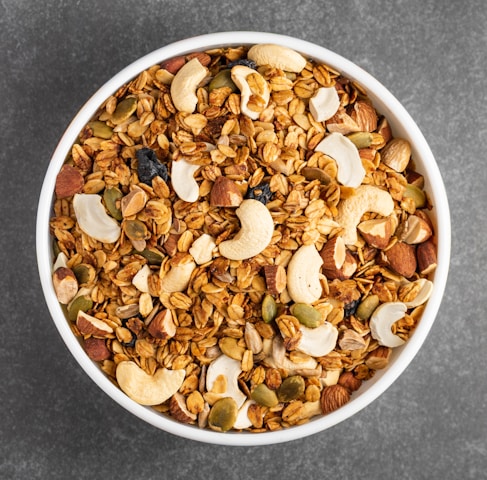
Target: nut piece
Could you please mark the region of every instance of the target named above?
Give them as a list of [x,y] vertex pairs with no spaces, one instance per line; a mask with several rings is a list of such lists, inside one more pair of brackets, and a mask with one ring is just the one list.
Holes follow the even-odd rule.
[[190,203],[198,201],[199,196],[199,186],[194,177],[194,173],[201,167],[199,165],[191,164],[183,159],[172,162],[171,171],[171,182],[174,190],[180,199]]
[[230,179],[224,176],[218,176],[215,181],[210,194],[210,205],[213,207],[238,207],[242,203],[243,197],[241,192],[236,184]]
[[122,216],[126,218],[136,214],[142,210],[145,206],[148,199],[147,195],[143,189],[135,185],[130,192],[122,198],[120,203],[121,207]]
[[311,304],[320,298],[322,291],[322,287],[320,281],[320,270],[323,260],[313,244],[301,246],[293,255],[288,265],[287,284],[289,296],[296,303],[304,303]]
[[171,370],[164,368],[158,369],[152,376],[148,374],[143,370],[133,361],[122,361],[117,365],[116,374],[116,379],[121,389],[129,398],[142,405],[159,405],[168,399],[180,389],[185,377],[185,369]]
[[81,192],[83,188],[84,182],[83,176],[79,170],[71,165],[65,164],[61,169],[58,174],[56,178],[55,189],[56,196],[58,199],[70,197],[77,193]]
[[326,322],[315,328],[310,328],[300,325],[301,337],[297,345],[296,350],[311,356],[314,357],[320,357],[328,354],[335,348],[338,336],[338,331],[336,327],[328,322]]
[[263,110],[267,107],[270,97],[270,89],[265,79],[255,70],[243,65],[237,65],[232,68],[231,73],[231,78],[240,91],[241,99],[240,109],[242,113],[253,120],[257,120]]
[[315,121],[320,122],[325,121],[332,117],[337,111],[340,105],[340,100],[337,91],[335,87],[320,87],[316,92],[314,96],[310,98],[309,103],[310,111]]
[[340,269],[323,269],[324,275],[330,280],[336,279],[343,280],[349,279],[353,275],[357,269],[357,262],[354,256],[350,251],[346,250],[345,255],[345,260],[342,265]]
[[423,275],[429,274],[435,270],[437,266],[437,260],[436,247],[431,239],[427,241],[418,245],[416,254],[417,254],[418,271]]
[[319,151],[329,156],[335,160],[338,167],[337,180],[343,185],[355,188],[360,186],[365,176],[365,171],[358,150],[352,141],[340,133],[335,132],[330,134],[326,137],[315,147],[315,151]]
[[[425,303],[428,300],[432,293],[434,285],[431,281],[424,278],[417,279],[413,282],[406,284],[405,288],[412,286],[416,293],[414,297],[410,299],[406,300],[406,298],[400,298],[408,308],[414,308]],[[403,287],[402,286],[398,294],[400,294]]]
[[383,369],[387,367],[389,363],[390,356],[392,352],[391,348],[383,346],[379,346],[379,347],[369,353],[366,358],[365,362],[366,366],[372,369],[377,370]]
[[416,270],[417,264],[415,250],[413,246],[403,242],[396,242],[394,245],[383,253],[383,259],[385,256],[386,263],[399,274],[407,278],[411,277]]
[[177,420],[183,423],[190,424],[195,423],[197,416],[193,413],[189,411],[186,405],[186,400],[183,394],[176,392],[171,398],[169,405],[169,410],[172,416]]
[[397,235],[399,239],[409,244],[417,244],[422,243],[429,239],[432,234],[432,230],[430,224],[424,219],[416,215],[411,215],[399,226],[398,230]]
[[215,239],[210,235],[205,233],[193,241],[192,245],[189,249],[190,254],[198,265],[201,265],[211,261],[213,257],[213,251],[216,246]]
[[356,377],[355,377],[353,373],[349,371],[346,371],[341,374],[338,380],[338,384],[344,387],[351,393],[359,389],[362,383],[362,380]]
[[350,399],[350,394],[348,390],[342,385],[337,384],[326,387],[323,391],[321,397],[321,407],[323,414],[327,414],[336,410],[346,404]]
[[198,100],[196,93],[197,88],[207,75],[208,71],[206,67],[203,66],[197,58],[193,58],[180,68],[175,75],[170,87],[172,100],[176,109],[182,112],[193,113],[196,107]]
[[132,279],[132,283],[140,292],[145,293],[149,293],[149,278],[151,274],[151,270],[148,264],[145,264],[137,273]]
[[386,248],[389,243],[392,232],[391,222],[389,218],[378,218],[364,221],[360,223],[357,228],[364,239],[370,246],[380,249]]
[[380,345],[393,348],[404,344],[405,342],[402,338],[392,333],[391,326],[397,321],[404,317],[408,307],[402,302],[386,302],[376,308],[370,319],[371,336],[378,341]]
[[236,214],[240,221],[241,229],[234,237],[219,244],[219,250],[221,255],[231,260],[244,260],[255,256],[262,252],[269,244],[271,241],[274,229],[274,223],[271,214],[265,205],[258,200],[250,199],[245,199],[237,209]]
[[84,339],[83,346],[85,351],[90,359],[94,361],[99,362],[109,359],[111,355],[111,353],[108,348],[104,339],[92,337]]
[[407,140],[399,138],[394,138],[381,150],[381,160],[383,163],[399,173],[405,170],[411,158],[411,146]]
[[113,329],[107,324],[101,320],[86,313],[79,309],[77,316],[76,325],[78,329],[82,335],[91,335],[97,337],[104,337],[109,334],[113,333]]
[[332,271],[339,270],[342,266],[345,260],[346,254],[346,249],[345,244],[342,237],[337,236],[327,241],[320,252],[320,256],[322,257],[323,261],[323,269]]
[[184,291],[187,287],[189,283],[192,274],[196,267],[196,263],[191,260],[184,263],[173,266],[166,274],[161,280],[160,288],[162,292],[171,293]]
[[113,243],[117,241],[121,234],[121,228],[117,221],[108,215],[101,201],[101,197],[96,194],[74,194],[73,207],[79,226],[84,233],[97,240],[104,243]]
[[[206,390],[211,393],[214,399],[230,397],[236,402],[238,408],[240,408],[248,397],[240,391],[238,384],[238,378],[241,372],[241,362],[222,354],[210,363],[207,370],[206,379]],[[224,384],[226,388],[221,391],[214,392],[215,382]],[[223,376],[224,382],[219,379]]]
[[147,330],[152,337],[159,339],[165,339],[174,337],[176,330],[176,326],[173,321],[172,316],[171,310],[167,309],[164,309],[157,314],[152,320],[149,325]]
[[383,216],[388,216],[393,212],[394,206],[394,202],[390,194],[386,191],[378,187],[371,185],[362,185],[356,189],[355,194],[341,201],[338,206],[338,213],[335,220],[343,227],[344,231],[342,235],[346,245],[354,245],[357,241],[357,235],[356,228],[363,214],[367,212],[373,212]]
[[58,301],[62,304],[67,304],[74,298],[78,291],[78,282],[74,273],[72,270],[66,267],[59,267],[54,271],[53,276],[53,285]]
[[281,293],[285,288],[287,283],[286,272],[283,266],[279,265],[265,265],[263,268],[268,292],[272,295],[277,295]]
[[298,73],[306,67],[306,59],[296,51],[284,46],[272,44],[259,44],[251,47],[248,52],[248,58],[253,61],[259,66],[268,65],[285,71]]

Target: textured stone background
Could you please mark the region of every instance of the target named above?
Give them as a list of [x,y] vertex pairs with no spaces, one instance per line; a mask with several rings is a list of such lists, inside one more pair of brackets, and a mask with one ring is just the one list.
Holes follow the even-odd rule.
[[[1,327],[0,358],[0,479],[196,478],[253,479],[335,478],[466,479],[486,478],[487,456],[486,290],[485,285],[487,180],[485,150],[486,135],[487,4],[484,0],[340,1],[187,1],[3,0],[0,4],[0,127],[1,149],[0,255]],[[424,133],[438,161],[449,196],[453,226],[451,270],[446,294],[438,317],[421,351],[398,381],[374,403],[344,423],[325,432],[298,441],[266,447],[224,447],[201,444],[164,433],[136,419],[103,394],[72,359],[52,323],[41,292],[35,258],[35,217],[40,187],[52,153],[67,124],[93,92],[118,71],[142,55],[168,43],[193,35],[223,30],[260,30],[293,35],[326,47],[359,64],[377,78],[405,105]]]

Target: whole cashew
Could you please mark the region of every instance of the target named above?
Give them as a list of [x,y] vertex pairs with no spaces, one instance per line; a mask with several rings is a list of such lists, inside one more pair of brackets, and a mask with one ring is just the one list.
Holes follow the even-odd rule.
[[250,199],[245,199],[236,210],[236,214],[240,221],[241,229],[234,237],[219,244],[219,251],[222,256],[231,260],[244,260],[255,256],[262,252],[269,244],[272,238],[274,230],[274,223],[271,214],[265,205],[258,200]]
[[101,196],[97,194],[75,194],[73,200],[73,207],[80,229],[92,238],[104,243],[113,243],[117,241],[121,234],[121,228],[117,221],[108,215],[101,201]]
[[315,150],[323,153],[333,158],[336,162],[338,167],[337,178],[339,182],[343,185],[355,188],[361,184],[365,176],[365,171],[357,148],[352,141],[340,133],[335,132],[330,134],[326,137],[316,146]]
[[123,361],[118,364],[116,371],[116,379],[122,391],[133,400],[142,405],[157,405],[163,403],[180,389],[185,377],[185,369],[173,370],[169,370],[165,368],[159,368],[152,377],[143,370],[133,361]]
[[258,66],[267,65],[278,68],[285,71],[298,73],[302,71],[306,65],[306,59],[296,51],[284,46],[273,44],[259,44],[251,47],[248,52],[248,58],[254,61]]
[[357,239],[357,233],[356,228],[363,214],[367,212],[373,212],[383,216],[388,216],[393,212],[394,206],[394,202],[390,194],[386,191],[378,187],[371,185],[362,185],[356,189],[355,194],[341,201],[338,206],[338,213],[335,219],[344,230],[342,237],[346,245],[352,245],[356,243]]
[[380,345],[386,346],[391,348],[398,347],[406,342],[398,336],[392,333],[391,328],[393,324],[404,316],[407,310],[407,308],[405,304],[401,302],[387,302],[376,308],[371,317],[370,324],[371,333],[372,337],[378,341]]
[[302,246],[295,252],[290,261],[287,270],[287,287],[289,295],[295,303],[300,303],[311,304],[320,298],[322,291],[320,280],[320,271],[323,261],[315,246],[312,244]]
[[249,108],[249,101],[251,97],[257,95],[252,89],[247,79],[251,75],[257,76],[256,78],[260,79],[259,84],[261,91],[258,95],[262,100],[262,111],[267,105],[270,98],[270,90],[268,85],[264,78],[255,70],[246,66],[240,65],[232,67],[231,74],[232,79],[237,87],[239,88],[241,97],[241,103],[240,108],[243,114],[254,120],[259,119],[260,111]]
[[171,182],[174,190],[180,199],[189,202],[196,202],[199,197],[199,186],[194,177],[194,173],[199,169],[199,165],[192,164],[182,159],[172,162],[171,171]]
[[160,285],[162,292],[169,293],[180,292],[184,291],[187,287],[189,283],[192,272],[196,269],[196,264],[194,261],[190,261],[190,262],[173,266],[166,274],[162,279]]
[[195,110],[198,100],[196,94],[197,87],[208,74],[208,70],[200,62],[197,58],[194,58],[186,63],[176,74],[171,84],[171,95],[173,103],[177,110],[184,112],[191,113]]

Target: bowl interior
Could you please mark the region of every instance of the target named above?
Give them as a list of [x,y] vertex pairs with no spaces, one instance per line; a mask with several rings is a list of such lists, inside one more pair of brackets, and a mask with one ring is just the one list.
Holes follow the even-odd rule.
[[[37,258],[40,278],[47,305],[56,326],[67,347],[83,369],[101,389],[123,407],[138,417],[158,428],[183,437],[204,442],[229,445],[261,445],[294,440],[326,429],[346,419],[369,404],[386,390],[410,363],[423,343],[436,317],[444,290],[448,273],[450,250],[450,217],[446,193],[438,166],[426,141],[415,122],[394,96],[380,83],[357,65],[323,47],[296,38],[268,33],[252,32],[222,32],[191,38],[168,45],[152,52],[128,66],[106,83],[90,98],[72,121],[62,137],[51,159],[44,181],[39,201],[37,217]],[[101,104],[123,84],[133,78],[141,71],[168,58],[186,53],[224,46],[250,45],[256,43],[275,43],[290,47],[309,57],[323,62],[355,81],[363,87],[379,112],[386,116],[395,135],[408,139],[411,144],[417,170],[425,176],[425,188],[434,206],[431,215],[436,229],[438,244],[438,266],[433,278],[434,290],[427,304],[421,320],[408,341],[404,346],[394,349],[391,361],[387,369],[379,371],[353,395],[350,402],[338,410],[320,418],[312,419],[309,423],[274,432],[254,434],[245,432],[237,433],[220,433],[177,422],[131,400],[109,380],[96,364],[88,358],[76,337],[72,333],[62,308],[58,303],[51,281],[53,255],[51,239],[49,233],[49,220],[52,215],[53,195],[56,177],[80,131],[91,118]]]

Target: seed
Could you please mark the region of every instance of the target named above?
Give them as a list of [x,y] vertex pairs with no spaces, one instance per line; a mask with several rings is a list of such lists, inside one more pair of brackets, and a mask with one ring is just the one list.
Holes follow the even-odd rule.
[[148,248],[139,253],[147,260],[150,265],[159,265],[161,264],[164,257],[164,255],[156,249],[154,248]]
[[361,320],[365,321],[369,319],[372,314],[379,304],[379,297],[376,295],[369,295],[359,304],[357,308],[355,313],[357,317]]
[[136,111],[137,107],[137,99],[134,97],[130,97],[121,101],[117,106],[112,116],[111,121],[116,125],[120,124],[129,119],[132,114]]
[[226,397],[218,400],[213,404],[208,417],[208,425],[214,430],[224,432],[230,430],[233,426],[236,420],[238,412],[238,408],[234,399],[230,397]]
[[92,308],[93,308],[93,302],[89,296],[85,295],[81,295],[75,298],[69,305],[67,310],[68,312],[67,316],[69,320],[73,322],[76,321],[79,310],[80,311],[86,312]]
[[278,398],[275,392],[267,387],[265,384],[261,383],[255,387],[251,394],[251,398],[255,401],[260,405],[268,407],[272,407],[276,406],[279,402]]
[[90,283],[94,280],[96,276],[96,272],[93,266],[88,264],[79,264],[73,267],[73,271],[77,279],[79,284],[86,284]]
[[426,199],[424,191],[418,187],[412,184],[408,184],[404,192],[403,197],[408,198],[412,198],[417,209],[418,208],[423,208],[425,205]]
[[271,295],[266,295],[262,303],[262,319],[267,323],[271,322],[276,318],[277,314],[277,307],[276,303],[274,299]]
[[355,132],[348,135],[347,136],[348,139],[353,142],[358,149],[371,147],[370,146],[373,141],[373,137],[371,133],[369,132]]
[[305,389],[305,383],[304,378],[298,375],[294,375],[286,378],[278,389],[277,394],[279,401],[284,402],[289,402],[298,398],[304,393]]
[[210,92],[215,89],[225,87],[229,87],[233,92],[237,92],[237,88],[231,77],[231,70],[225,69],[217,73],[213,79],[210,82],[208,87]]
[[301,324],[307,327],[312,328],[316,328],[321,322],[321,316],[320,312],[310,305],[302,303],[296,303],[291,306],[290,310],[292,315],[298,319]]
[[105,123],[106,122],[98,121],[93,121],[88,123],[88,125],[91,129],[93,131],[93,135],[100,138],[105,139],[110,139],[112,135],[113,131],[114,130]]
[[236,360],[242,360],[246,348],[241,347],[238,343],[237,339],[230,337],[222,337],[219,342],[219,346],[223,353],[229,357]]
[[147,226],[140,220],[135,219],[133,220],[126,220],[123,225],[124,232],[128,238],[135,241],[147,239],[148,231]]
[[119,221],[123,220],[122,219],[122,213],[120,207],[120,201],[123,196],[122,192],[116,187],[105,189],[103,194],[103,198],[108,211],[113,218]]

